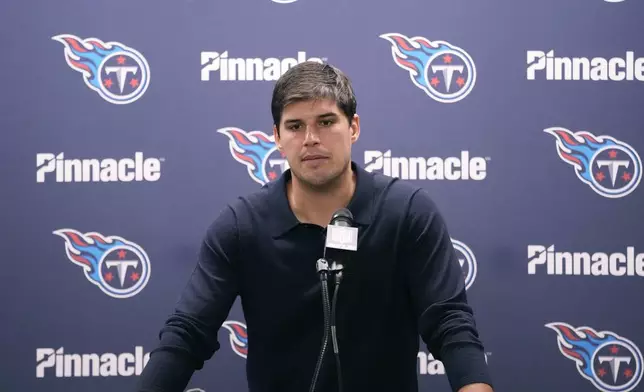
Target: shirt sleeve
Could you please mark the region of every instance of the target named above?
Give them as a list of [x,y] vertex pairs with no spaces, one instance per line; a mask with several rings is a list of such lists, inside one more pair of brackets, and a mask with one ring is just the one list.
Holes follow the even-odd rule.
[[209,227],[200,247],[196,266],[180,297],[172,315],[168,318],[159,335],[160,343],[156,349],[151,352],[150,358],[140,377],[136,392],[182,392],[190,380],[194,371],[202,368],[205,361],[211,358],[220,347],[217,335],[238,294],[238,285],[235,267],[235,260],[237,256],[239,238],[234,211],[228,205]]
[[437,207],[425,190],[421,189],[415,192],[411,199],[407,215],[407,234],[403,253],[408,266],[408,277],[411,301],[418,319],[418,326],[421,337],[434,357],[443,362],[449,382],[453,391],[457,391],[464,386],[473,383],[484,383],[492,385],[484,353],[484,348],[479,338],[472,310],[467,301],[464,277],[445,223]]

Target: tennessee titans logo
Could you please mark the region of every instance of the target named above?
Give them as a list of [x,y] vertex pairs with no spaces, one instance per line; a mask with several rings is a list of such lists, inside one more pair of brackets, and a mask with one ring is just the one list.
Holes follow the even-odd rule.
[[630,145],[605,135],[596,136],[588,132],[582,131],[574,133],[569,130],[559,127],[552,127],[543,131],[555,136],[558,153],[561,159],[574,167],[577,177],[600,195],[609,198],[618,198],[623,197],[633,192],[640,182],[642,174],[642,164],[639,155]]
[[247,358],[248,350],[248,341],[247,328],[245,324],[237,321],[225,321],[221,326],[227,330],[228,330],[230,343],[233,350],[236,354],[244,358]]
[[467,291],[472,285],[476,277],[477,271],[477,264],[476,259],[471,249],[466,245],[462,242],[454,239],[450,239],[455,249],[459,262],[463,271],[465,281],[466,289]]
[[412,82],[436,101],[443,103],[455,103],[466,97],[472,90],[476,81],[476,69],[473,61],[469,54],[460,48],[444,41],[431,41],[422,37],[409,38],[401,34],[395,33],[388,33],[379,36],[393,44],[391,49],[394,62],[401,68],[408,71]]
[[106,294],[114,298],[122,299],[131,297],[139,293],[147,285],[150,275],[150,261],[145,251],[138,245],[117,236],[106,237],[99,233],[93,232],[83,234],[73,229],[60,229],[52,233],[65,239],[65,249],[67,256],[71,262],[81,267],[88,281],[97,286]]
[[63,34],[51,37],[64,45],[65,58],[69,66],[82,74],[85,84],[107,101],[114,104],[128,104],[137,100],[144,94],[148,87],[150,78],[150,70],[146,59],[137,51],[119,42],[110,42],[106,43],[96,38],[83,39],[69,34]]
[[560,352],[566,357],[574,361],[577,365],[577,369],[580,375],[589,381],[599,390],[605,392],[626,392],[634,390],[642,378],[642,365],[644,360],[638,347],[631,341],[612,332],[606,331],[598,332],[589,327],[583,327],[575,328],[568,324],[560,322],[555,322],[544,325],[556,331],[558,336],[557,341]]
[[216,130],[220,133],[228,136],[230,152],[234,159],[246,166],[250,177],[259,184],[263,185],[278,178],[281,174],[289,168],[288,162],[278,150],[272,134],[268,135],[260,131],[253,131],[247,132],[239,128],[230,127],[226,127]]

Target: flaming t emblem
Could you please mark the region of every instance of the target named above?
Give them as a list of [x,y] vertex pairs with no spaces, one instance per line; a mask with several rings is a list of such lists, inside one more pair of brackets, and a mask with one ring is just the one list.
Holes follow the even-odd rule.
[[575,328],[568,324],[560,322],[555,322],[544,325],[557,333],[557,341],[560,352],[566,357],[574,361],[577,365],[577,369],[580,375],[589,381],[599,390],[605,392],[630,392],[638,385],[642,378],[642,365],[644,360],[638,347],[631,341],[612,332],[606,331],[598,332],[589,327],[583,327]]
[[222,325],[229,333],[229,338],[231,347],[236,354],[244,358],[247,358],[248,350],[248,341],[247,328],[245,324],[237,321],[225,321]]
[[577,177],[600,195],[609,198],[619,198],[630,194],[639,185],[642,174],[642,164],[638,153],[629,145],[612,137],[604,135],[597,136],[585,131],[573,132],[561,127],[551,127],[543,131],[556,137],[557,151],[561,159],[574,167]]
[[128,104],[137,100],[144,94],[148,87],[150,79],[150,70],[146,59],[136,50],[118,42],[104,42],[96,38],[83,39],[69,34],[61,34],[51,38],[63,44],[66,62],[71,68],[81,73],[86,86],[96,92],[105,100],[114,104]]
[[388,33],[379,36],[392,44],[391,50],[394,62],[401,68],[408,71],[410,78],[415,85],[427,93],[430,97],[439,102],[446,103],[458,102],[467,96],[472,90],[476,81],[476,69],[473,61],[469,54],[462,49],[445,41],[431,41],[422,37],[409,38],[399,33]]
[[70,261],[82,268],[87,280],[97,286],[106,294],[112,297],[121,299],[131,297],[137,294],[147,285],[150,275],[150,263],[146,252],[138,245],[117,236],[111,236],[107,237],[97,232],[92,232],[84,234],[72,229],[60,229],[52,233],[65,239],[65,251]]
[[288,163],[281,155],[277,149],[273,135],[268,135],[260,131],[253,131],[247,132],[239,128],[231,127],[217,129],[217,132],[228,136],[230,152],[234,159],[246,166],[250,177],[256,182],[263,185],[278,178],[283,172],[289,168]]

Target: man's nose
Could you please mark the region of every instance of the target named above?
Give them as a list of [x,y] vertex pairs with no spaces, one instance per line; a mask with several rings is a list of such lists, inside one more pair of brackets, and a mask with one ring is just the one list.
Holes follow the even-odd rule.
[[310,145],[319,144],[319,135],[318,130],[314,127],[316,126],[307,126],[306,130],[305,131],[305,139],[304,144],[306,145]]

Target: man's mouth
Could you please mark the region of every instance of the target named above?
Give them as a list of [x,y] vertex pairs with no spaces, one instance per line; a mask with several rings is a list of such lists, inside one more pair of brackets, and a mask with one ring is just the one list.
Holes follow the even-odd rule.
[[302,161],[312,161],[319,160],[328,159],[328,157],[321,155],[310,155],[303,158],[302,157]]

